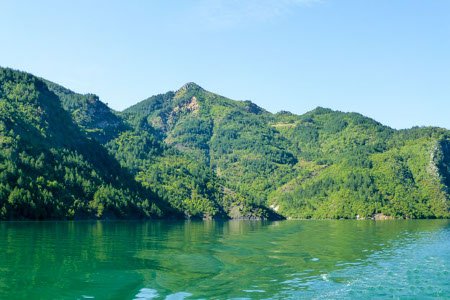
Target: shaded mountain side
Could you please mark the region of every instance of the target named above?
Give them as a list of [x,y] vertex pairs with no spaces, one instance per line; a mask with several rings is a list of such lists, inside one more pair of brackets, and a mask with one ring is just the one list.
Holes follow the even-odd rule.
[[59,98],[62,105],[65,110],[70,112],[73,120],[86,134],[87,136],[92,138],[103,144],[118,136],[122,132],[129,128],[126,123],[111,110],[106,104],[99,100],[99,97],[93,94],[88,94],[84,95],[76,93],[70,90],[48,80],[44,80],[49,90],[56,94]]
[[60,99],[48,89],[45,82],[29,74],[8,69],[0,68],[0,142],[2,146],[0,152],[0,219],[43,219],[100,218],[161,217],[166,206],[149,190],[144,188],[133,179],[106,150],[94,140],[90,140],[81,132],[61,105]]
[[[65,109],[71,114],[73,121],[77,123],[88,136],[102,144],[115,157],[122,167],[128,170],[138,182],[156,192],[158,196],[177,212],[191,218],[227,218],[231,217],[246,218],[265,218],[277,216],[267,208],[243,200],[243,196],[226,188],[207,164],[199,164],[196,158],[178,149],[177,145],[172,145],[164,142],[164,132],[160,129],[155,129],[147,120],[146,112],[136,114],[129,118],[121,118],[99,100],[97,96],[77,94],[58,85],[47,81],[50,89],[59,95]],[[161,107],[164,103],[165,95],[152,97],[152,106]],[[164,117],[167,126],[174,117]],[[139,112],[139,106],[135,110]],[[166,93],[172,95],[176,93]]]
[[450,186],[450,143],[449,139],[443,139],[439,140],[435,148],[435,150],[432,156],[432,159],[437,167],[437,171],[440,177],[444,189],[446,190],[447,194],[450,192],[449,188]]

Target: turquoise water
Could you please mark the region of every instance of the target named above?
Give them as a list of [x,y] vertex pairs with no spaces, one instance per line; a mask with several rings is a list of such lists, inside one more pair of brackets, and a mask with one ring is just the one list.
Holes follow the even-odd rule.
[[140,222],[0,222],[0,299],[282,299],[413,298],[450,298],[450,220],[410,221],[296,221],[268,222],[242,221],[216,222],[176,222],[164,221]]

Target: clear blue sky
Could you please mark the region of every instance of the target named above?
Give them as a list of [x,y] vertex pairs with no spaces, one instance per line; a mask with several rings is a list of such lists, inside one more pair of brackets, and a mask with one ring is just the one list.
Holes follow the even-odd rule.
[[433,125],[450,128],[450,0],[353,0],[241,0],[117,1],[109,0],[47,1],[0,0],[0,65],[24,70],[57,82],[77,92],[97,94],[113,108],[119,110],[155,94],[175,89],[192,80],[207,89],[237,100],[250,100],[271,111],[287,110],[300,114],[319,106],[346,111],[357,111],[396,128],[404,128],[416,125]]

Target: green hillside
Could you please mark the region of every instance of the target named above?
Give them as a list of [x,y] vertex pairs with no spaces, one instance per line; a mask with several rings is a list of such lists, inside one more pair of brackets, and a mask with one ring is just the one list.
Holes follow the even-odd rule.
[[346,113],[319,108],[300,116],[285,112],[272,114],[248,101],[234,101],[207,91],[191,82],[177,91],[152,97],[125,110],[122,115],[132,122],[141,122],[153,128],[164,143],[177,149],[210,168],[228,189],[242,196],[245,203],[272,208],[285,217],[300,218],[367,218],[379,213],[394,217],[415,218],[449,217],[448,170],[450,153],[448,147],[449,131],[438,128],[415,128],[408,130],[396,131],[358,113]]
[[49,90],[56,94],[59,98],[62,106],[65,110],[70,112],[72,119],[88,137],[95,139],[101,143],[105,143],[118,136],[118,134],[128,128],[124,121],[113,112],[106,104],[99,100],[99,97],[93,94],[81,95],[52,82],[44,80]]
[[271,114],[248,101],[240,102],[231,100],[206,91],[191,82],[176,92],[150,98],[124,111],[123,115],[128,119],[133,119],[138,116],[156,129],[165,143],[192,157],[197,161],[207,165],[218,177],[222,179],[228,188],[245,196],[246,201],[258,204],[265,204],[268,193],[278,184],[285,182],[290,178],[297,160],[293,153],[288,150],[289,142],[275,129],[268,124],[274,119]]
[[322,108],[300,115],[284,112],[273,114],[248,101],[235,101],[207,91],[194,83],[188,83],[176,91],[151,97],[121,112],[114,112],[94,94],[81,95],[47,80],[21,72],[0,68],[0,219],[95,218],[113,218],[179,216],[206,218],[242,218],[246,219],[275,218],[369,218],[377,214],[398,218],[449,218],[450,154],[450,131],[440,128],[414,128],[406,130],[394,130],[357,113],[345,113]]
[[279,116],[279,121],[290,126],[278,126],[281,133],[294,143],[299,159],[303,165],[302,170],[292,181],[280,187],[269,196],[269,202],[281,213],[290,217],[305,218],[353,218],[358,215],[364,219],[376,213],[382,213],[389,216],[411,218],[449,217],[448,174],[449,152],[447,146],[449,139],[449,131],[437,128],[414,128],[409,130],[395,131],[361,115],[352,113],[347,114],[324,109],[317,109],[303,116]]
[[72,121],[69,114],[62,108],[60,99],[48,89],[46,83],[32,75],[0,67],[0,219],[44,219],[101,218],[142,217],[161,216],[163,212],[157,205],[158,199],[152,192],[144,188],[134,180],[100,144],[88,138]]

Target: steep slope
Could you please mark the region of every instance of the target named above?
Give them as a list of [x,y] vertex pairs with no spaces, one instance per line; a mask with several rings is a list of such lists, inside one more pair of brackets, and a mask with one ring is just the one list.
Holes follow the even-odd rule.
[[287,217],[292,218],[366,218],[379,214],[400,218],[449,218],[450,152],[450,132],[440,128],[415,128],[397,131],[356,113],[346,113],[320,108],[299,116],[288,112],[273,114],[248,101],[235,101],[207,91],[194,83],[188,83],[176,91],[151,97],[119,113],[112,110],[93,94],[81,95],[49,81],[8,69],[0,69],[0,219],[30,218],[141,217],[171,215],[206,218],[243,218],[250,219]]
[[96,142],[87,138],[72,121],[69,115],[63,109],[59,98],[49,90],[43,81],[29,74],[0,67],[0,219],[23,219],[77,218],[145,217],[162,215],[161,209],[156,205],[157,197],[139,185],[107,152],[103,147]]
[[[135,129],[137,136],[144,132],[165,145],[165,149],[159,157],[149,157],[141,161],[140,167],[137,171],[137,178],[149,186],[153,187],[174,206],[183,211],[188,215],[196,215],[205,217],[216,216],[226,216],[234,218],[277,218],[275,214],[260,203],[247,197],[246,189],[230,184],[230,177],[217,176],[216,157],[225,158],[225,155],[214,153],[215,148],[211,146],[215,127],[213,123],[218,121],[220,116],[229,114],[226,110],[235,111],[246,111],[269,114],[251,103],[238,103],[208,92],[193,83],[188,83],[176,92],[169,92],[163,95],[154,96],[124,111],[122,115]],[[134,164],[129,161],[123,164],[129,166]],[[112,149],[116,149],[118,145],[113,145]],[[119,154],[124,151],[112,151]]]
[[416,218],[449,217],[448,173],[448,148],[449,134],[447,130],[436,128],[424,128],[396,131],[358,113],[345,113],[319,108],[300,116],[285,112],[273,115],[248,101],[234,101],[207,91],[193,83],[188,83],[177,91],[151,97],[125,110],[122,115],[132,123],[140,122],[153,128],[156,136],[168,145],[193,158],[199,164],[208,166],[223,183],[226,191],[239,194],[250,205],[269,206],[286,217],[307,218],[365,218],[380,213],[395,217]]
[[206,164],[198,163],[196,158],[179,150],[175,146],[166,144],[162,139],[160,131],[155,129],[145,121],[143,116],[137,114],[130,120],[124,120],[99,100],[97,96],[89,94],[83,95],[75,93],[50,81],[46,81],[47,86],[59,96],[64,107],[70,114],[73,120],[90,138],[99,142],[119,161],[122,167],[127,169],[140,183],[156,192],[158,196],[172,207],[176,213],[180,213],[190,217],[210,218],[215,217],[228,218],[231,208],[235,209],[234,217],[251,218],[269,217],[270,212],[266,209],[252,205],[243,204],[242,198],[233,193],[233,197],[225,193],[221,182]]
[[279,123],[275,124],[281,132],[296,144],[299,159],[303,161],[304,166],[297,177],[270,195],[270,203],[283,215],[300,218],[354,218],[358,216],[364,218],[370,217],[377,212],[390,216],[412,218],[449,217],[449,197],[442,177],[449,173],[444,162],[449,158],[441,152],[437,153],[439,145],[448,143],[449,134],[447,130],[436,128],[416,128],[408,130],[395,131],[359,114],[336,112],[320,108],[299,117],[286,114],[279,116]]
[[268,194],[278,184],[286,182],[290,177],[297,160],[287,148],[291,144],[273,128],[267,124],[274,118],[271,114],[249,101],[234,101],[207,91],[193,83],[188,83],[176,92],[152,97],[124,111],[122,115],[131,120],[138,118],[143,119],[157,130],[167,144],[185,153],[210,167],[224,183],[227,188],[242,195],[247,202],[259,205],[264,205]]
[[106,104],[99,100],[99,97],[93,94],[82,95],[74,92],[50,81],[44,80],[49,90],[56,94],[59,98],[64,109],[70,112],[73,120],[87,135],[103,144],[118,136],[122,132],[129,129],[122,119],[115,114]]
[[437,168],[432,168],[436,175],[439,176],[440,180],[443,185],[442,188],[446,191],[447,195],[450,191],[450,140],[447,138],[442,138],[436,144],[433,153],[432,151],[431,159],[434,164]]

